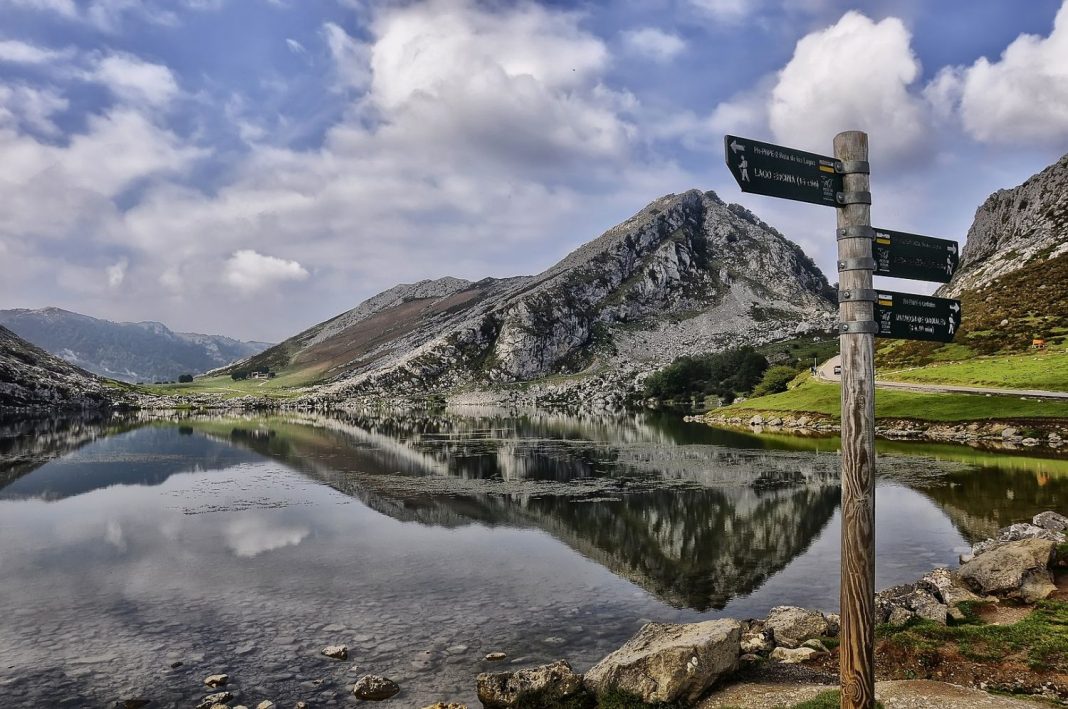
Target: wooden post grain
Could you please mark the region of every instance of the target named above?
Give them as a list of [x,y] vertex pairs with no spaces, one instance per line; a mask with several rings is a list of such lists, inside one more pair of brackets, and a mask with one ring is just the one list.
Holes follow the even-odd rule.
[[[874,335],[869,333],[841,333],[840,338],[841,366],[841,596],[841,634],[840,653],[841,709],[874,709],[874,486],[875,464],[874,433]],[[868,161],[868,136],[863,131],[842,132],[834,138],[834,157],[840,161]],[[872,258],[872,238],[866,237],[838,239],[839,263]],[[873,288],[872,269],[853,269],[840,271],[839,293],[869,291]],[[854,203],[836,209],[838,227],[870,227],[870,204]],[[873,320],[873,304],[868,300],[844,300],[840,305],[840,322],[865,322]],[[869,192],[869,175],[864,172],[844,175],[844,192]]]

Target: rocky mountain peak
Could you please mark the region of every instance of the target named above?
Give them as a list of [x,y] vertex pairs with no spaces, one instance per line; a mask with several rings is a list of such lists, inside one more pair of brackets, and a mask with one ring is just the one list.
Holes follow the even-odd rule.
[[1006,274],[1020,269],[1035,261],[1051,259],[1068,252],[1068,153],[1056,162],[1015,188],[999,190],[991,195],[978,209],[962,252],[961,266],[951,281],[939,292],[948,296],[958,296],[964,291],[976,289]]

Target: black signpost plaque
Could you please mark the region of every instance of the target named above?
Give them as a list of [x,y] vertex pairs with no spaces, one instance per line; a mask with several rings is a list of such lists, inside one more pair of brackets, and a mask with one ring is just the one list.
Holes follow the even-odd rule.
[[955,241],[875,228],[874,233],[873,255],[876,265],[875,274],[907,279],[940,282],[944,283],[949,281],[959,262],[958,245]]
[[839,206],[838,193],[842,192],[843,178],[835,169],[836,162],[833,158],[730,135],[725,135],[725,156],[727,165],[743,192],[753,193],[835,207]]
[[961,322],[961,308],[958,300],[880,290],[877,290],[874,306],[874,319],[878,327],[877,336],[902,339],[951,342]]

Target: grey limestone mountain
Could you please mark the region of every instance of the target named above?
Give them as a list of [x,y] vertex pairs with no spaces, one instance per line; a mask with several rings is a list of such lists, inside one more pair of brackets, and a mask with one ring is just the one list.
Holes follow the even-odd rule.
[[951,282],[940,290],[941,295],[956,297],[966,291],[973,291],[999,278],[1037,261],[1052,261],[1068,251],[1068,156],[1064,156],[1017,187],[995,191],[977,210],[962,253],[961,265]]
[[121,401],[124,394],[108,383],[30,344],[0,325],[0,415],[98,409],[107,408]]
[[117,323],[55,308],[0,310],[0,324],[7,327],[22,338],[63,359],[95,374],[126,382],[172,380],[183,374],[198,374],[256,354],[269,347],[269,343],[243,342],[222,336],[174,332],[159,322]]
[[452,278],[398,286],[249,360],[248,367],[266,366],[304,372],[309,380],[329,383],[323,391],[341,398],[499,389],[517,383],[592,380],[604,381],[606,391],[633,380],[681,355],[706,352],[746,343],[767,341],[829,327],[833,315],[826,279],[799,247],[739,205],[725,203],[713,193],[693,190],[660,198],[629,219],[582,246],[540,275],[473,282]]

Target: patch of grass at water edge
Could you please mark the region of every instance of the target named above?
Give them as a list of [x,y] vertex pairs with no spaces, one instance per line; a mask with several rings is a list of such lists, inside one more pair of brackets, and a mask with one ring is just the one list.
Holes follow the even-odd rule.
[[[813,699],[793,705],[790,709],[838,709],[840,706],[841,698],[839,690],[831,690],[816,695]],[[884,705],[880,702],[876,702],[876,709],[884,709]]]
[[[877,419],[911,419],[935,422],[964,421],[991,419],[1068,418],[1068,401],[1048,401],[1005,396],[989,396],[966,394],[921,393],[877,388],[875,407]],[[785,392],[750,399],[717,409],[713,412],[729,415],[745,412],[794,412],[840,417],[840,385],[815,381],[806,376],[796,387]]]
[[1068,601],[1041,601],[1029,615],[1016,623],[1008,625],[993,625],[982,623],[978,618],[978,605],[960,604],[966,616],[965,622],[951,626],[944,626],[925,620],[913,621],[900,628],[880,626],[876,633],[893,643],[910,648],[920,653],[936,652],[947,643],[952,642],[956,644],[961,655],[976,662],[1000,662],[1014,653],[1023,653],[1031,670],[1063,672],[1068,671]]
[[676,703],[655,703],[651,704],[643,702],[639,697],[628,693],[617,690],[610,690],[598,698],[597,705],[598,709],[683,709],[684,705]]

